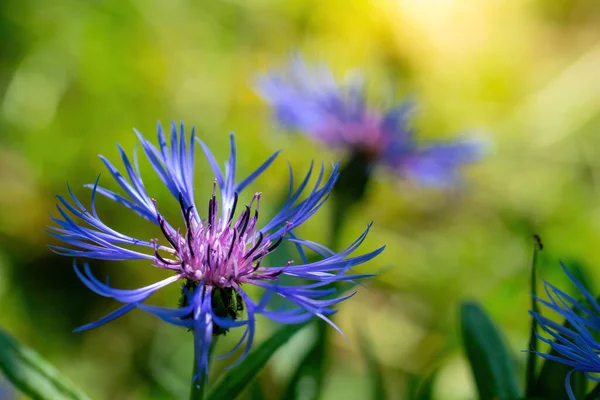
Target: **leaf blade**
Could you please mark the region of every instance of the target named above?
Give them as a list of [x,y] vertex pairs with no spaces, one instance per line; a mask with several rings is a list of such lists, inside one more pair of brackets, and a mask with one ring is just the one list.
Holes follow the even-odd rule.
[[76,387],[52,365],[32,349],[21,344],[6,332],[0,331],[0,369],[13,384],[24,393],[35,399],[50,400],[57,398],[75,400],[90,400],[88,396]]
[[383,372],[380,364],[378,361],[371,344],[360,330],[356,330],[359,332],[358,339],[360,348],[367,365],[369,374],[369,378],[371,385],[371,399],[383,399],[387,398],[383,376]]
[[480,305],[474,302],[462,302],[461,307],[461,324],[464,348],[474,376],[479,394],[480,400],[513,400],[521,397],[512,358],[497,328],[494,323]]
[[327,330],[328,324],[324,321],[320,320],[316,322],[316,335],[315,342],[312,344],[292,375],[286,387],[279,397],[280,400],[295,400],[297,397],[297,388],[300,381],[308,381],[313,382],[313,389],[309,395],[302,394],[307,398],[313,400],[317,400],[320,396],[322,388],[326,357]]
[[241,393],[249,383],[250,384],[266,363],[277,350],[299,331],[310,323],[310,321],[302,324],[292,325],[285,325],[278,330],[269,338],[264,341],[259,346],[249,353],[243,362],[231,369],[218,380],[216,384],[209,392],[207,396],[208,400],[227,399],[233,399]]

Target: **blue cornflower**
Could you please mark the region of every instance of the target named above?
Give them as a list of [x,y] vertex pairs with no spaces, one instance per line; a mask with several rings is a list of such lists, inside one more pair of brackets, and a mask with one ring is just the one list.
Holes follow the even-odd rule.
[[[328,317],[336,311],[331,307],[353,295],[334,298],[335,289],[325,287],[335,282],[363,278],[371,275],[345,274],[349,269],[372,259],[382,251],[384,247],[360,256],[350,256],[364,240],[370,227],[343,251],[336,253],[317,243],[297,237],[294,231],[320,209],[328,197],[338,176],[338,164],[334,166],[330,177],[325,179],[322,165],[315,184],[304,199],[300,199],[308,185],[313,167],[295,190],[291,170],[289,192],[285,203],[272,219],[258,227],[261,193],[254,193],[245,207],[237,207],[243,190],[268,168],[279,153],[274,154],[245,179],[236,180],[236,148],[233,133],[230,137],[231,151],[223,173],[209,148],[192,133],[187,140],[182,123],[179,129],[172,123],[170,147],[159,123],[157,148],[136,131],[146,156],[159,178],[178,201],[182,217],[179,225],[167,222],[154,199],[149,196],[141,178],[136,152],[132,163],[122,148],[118,146],[128,179],[107,158],[101,158],[110,173],[127,195],[122,195],[94,184],[86,185],[92,189],[91,209],[87,209],[69,189],[71,202],[59,195],[57,207],[61,217],[51,217],[58,227],[50,227],[50,233],[70,247],[50,246],[57,254],[91,259],[114,260],[145,260],[153,266],[171,272],[167,278],[148,286],[131,290],[116,289],[96,279],[86,262],[82,270],[74,263],[75,272],[86,286],[99,295],[115,299],[125,305],[95,322],[79,327],[76,332],[97,327],[137,308],[149,312],[170,323],[193,330],[198,373],[208,373],[208,360],[212,337],[221,334],[234,327],[246,327],[241,339],[228,356],[245,344],[240,361],[247,355],[253,341],[257,313],[283,324],[301,323],[317,316],[335,326]],[[137,239],[115,230],[104,224],[95,210],[95,198],[97,194],[119,203],[157,226],[162,239]],[[213,192],[204,218],[194,199],[194,149],[198,141],[216,177]],[[182,297],[178,308],[167,308],[144,304],[145,300],[159,289],[175,282],[182,282]],[[296,265],[264,266],[262,262],[266,256],[276,250],[283,240],[293,242],[303,261]],[[280,296],[293,304],[293,308],[272,310],[268,306],[273,295]],[[253,300],[243,287],[249,283],[265,290],[259,301]],[[288,286],[277,281],[281,274],[301,279],[297,286]],[[308,261],[304,249],[309,249],[321,256],[318,261]],[[216,193],[217,185],[220,191],[220,201]]]
[[483,142],[469,137],[463,137],[448,141],[421,143],[416,140],[414,131],[409,127],[409,118],[414,104],[407,102],[382,110],[366,105],[364,85],[361,78],[339,84],[325,65],[309,67],[297,54],[290,61],[289,68],[283,71],[272,72],[259,77],[256,90],[273,108],[275,118],[280,125],[287,129],[300,131],[331,148],[348,150],[354,154],[386,166],[402,176],[425,186],[444,187],[455,185],[460,180],[459,167],[477,160],[483,155]]
[[551,346],[553,353],[534,352],[545,359],[559,362],[573,368],[566,376],[565,385],[569,399],[576,400],[570,384],[570,377],[573,372],[584,372],[589,379],[600,382],[600,378],[589,375],[593,373],[600,373],[600,344],[595,337],[600,329],[600,306],[596,300],[585,287],[582,283],[578,281],[568,269],[561,263],[562,268],[586,300],[582,302],[577,300],[546,281],[544,283],[545,290],[550,301],[537,298],[538,302],[544,305],[564,318],[567,323],[562,325],[534,311],[529,311],[549,337],[547,338],[536,332],[538,338]]

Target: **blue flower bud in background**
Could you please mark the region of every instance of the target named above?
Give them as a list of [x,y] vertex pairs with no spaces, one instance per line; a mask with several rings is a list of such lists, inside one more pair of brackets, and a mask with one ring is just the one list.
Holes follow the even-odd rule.
[[385,109],[377,108],[367,104],[363,82],[359,78],[349,82],[338,83],[326,65],[308,66],[298,54],[291,58],[288,68],[281,71],[273,71],[259,77],[256,86],[257,92],[272,108],[275,119],[283,128],[293,131],[299,131],[330,148],[348,151],[352,159],[363,159],[368,165],[377,164],[383,165],[401,177],[423,186],[443,188],[457,185],[460,181],[460,168],[481,159],[484,152],[484,144],[482,140],[464,136],[445,141],[420,141],[410,125],[410,116],[413,104],[407,101]]

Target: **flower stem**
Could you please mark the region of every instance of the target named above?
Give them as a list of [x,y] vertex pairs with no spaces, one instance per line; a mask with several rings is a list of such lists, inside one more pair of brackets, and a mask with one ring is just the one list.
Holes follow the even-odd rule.
[[[197,370],[197,365],[196,354],[194,357],[192,373],[192,378],[196,377],[198,375],[197,379],[192,379],[192,381],[190,389],[190,400],[203,400],[205,393],[208,380],[206,374],[204,370],[200,371]],[[217,336],[212,338],[211,346],[209,353],[209,369],[211,356],[218,340]]]
[[371,164],[367,157],[363,154],[359,153],[355,153],[345,165],[340,169],[340,174],[332,192],[332,197],[334,206],[331,223],[330,239],[328,244],[331,249],[335,250],[339,247],[341,235],[350,210],[364,200],[366,195],[371,173]]
[[[206,385],[206,378],[204,375],[204,371],[201,371],[200,376],[196,379],[192,379],[190,390],[190,395],[189,400],[201,400],[204,398],[204,394]],[[193,378],[198,374],[197,368],[196,357],[194,357],[193,364]]]
[[[534,394],[536,389],[536,365],[538,357],[536,353],[538,349],[538,341],[536,333],[537,327],[537,321],[535,317],[531,317],[530,341],[529,344],[530,351],[528,357],[526,367],[526,396],[531,398]],[[538,235],[533,236],[535,237],[531,268],[530,284],[532,296],[531,297],[531,310],[536,313],[539,313],[539,308],[537,302],[537,278],[536,273],[538,253],[543,247],[541,240]]]

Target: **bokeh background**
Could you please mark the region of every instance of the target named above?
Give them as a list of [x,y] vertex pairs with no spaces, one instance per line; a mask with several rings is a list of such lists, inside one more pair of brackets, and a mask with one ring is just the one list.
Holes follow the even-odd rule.
[[[67,194],[67,181],[84,202],[89,202],[90,191],[82,187],[99,176],[105,185],[113,185],[96,155],[102,154],[117,162],[116,142],[130,151],[137,141],[131,127],[153,137],[157,121],[185,120],[223,161],[228,152],[227,132],[236,131],[241,172],[249,172],[276,149],[284,150],[276,163],[252,188],[264,192],[262,207],[271,214],[287,189],[287,160],[299,175],[308,169],[311,159],[327,162],[345,157],[319,147],[300,135],[288,136],[275,127],[265,104],[251,90],[256,74],[284,63],[291,51],[300,50],[308,60],[327,62],[340,77],[349,69],[361,70],[367,77],[372,102],[386,104],[410,94],[419,103],[413,126],[426,138],[447,138],[473,130],[489,136],[492,150],[486,160],[466,170],[466,186],[459,191],[445,192],[414,187],[381,169],[364,202],[350,212],[340,243],[349,243],[372,221],[376,222],[362,250],[388,245],[384,254],[361,270],[381,273],[341,307],[336,319],[349,339],[329,335],[330,363],[324,399],[361,398],[370,393],[365,360],[358,346],[359,330],[371,342],[392,398],[402,398],[411,379],[438,371],[435,392],[438,399],[475,399],[474,385],[460,347],[457,307],[462,298],[478,298],[502,328],[518,362],[523,367],[528,338],[529,274],[533,233],[539,234],[545,243],[539,275],[567,288],[557,261],[580,265],[593,282],[600,264],[600,180],[600,6],[596,0],[539,0],[255,1],[115,0],[78,1],[2,0],[0,10],[0,325],[55,364],[95,399],[162,399],[186,397],[192,362],[191,334],[137,311],[94,331],[76,334],[71,330],[114,309],[117,305],[88,291],[75,277],[69,259],[52,254],[45,245],[54,241],[44,231],[58,194]],[[308,328],[281,350],[260,375],[260,385],[270,398],[276,398],[315,334]],[[96,274],[123,288],[138,287],[164,275],[141,262],[93,263]],[[101,199],[97,205],[106,223],[147,239],[158,236],[156,229],[125,209]],[[330,209],[326,207],[301,230],[305,236],[326,242]],[[213,178],[205,161],[197,157],[197,200],[208,199]],[[152,173],[143,176],[158,203],[175,204]],[[178,299],[177,287],[154,296],[156,304],[175,305]],[[267,320],[261,320],[257,344],[275,329]],[[236,337],[230,334],[217,349],[222,352]],[[215,380],[226,363],[216,363],[211,379]],[[5,382],[0,381],[4,395],[17,397]]]

